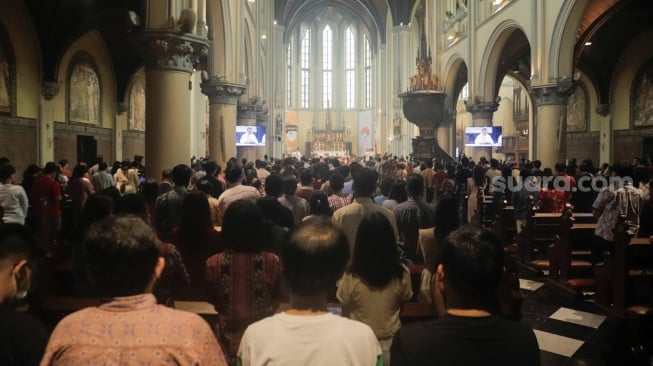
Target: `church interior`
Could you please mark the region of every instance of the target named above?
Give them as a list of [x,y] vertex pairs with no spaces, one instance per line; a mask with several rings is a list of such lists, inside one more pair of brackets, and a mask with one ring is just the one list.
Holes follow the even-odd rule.
[[[100,155],[109,166],[139,159],[140,175],[159,182],[162,171],[198,161],[213,161],[225,170],[232,160],[262,163],[262,167],[290,159],[315,165],[336,160],[345,167],[355,162],[380,171],[379,191],[386,164],[409,166],[409,174],[425,162],[442,170],[472,161],[479,165],[493,161],[513,169],[513,177],[537,160],[542,168],[595,167],[626,161],[640,171],[653,171],[653,1],[646,0],[37,0],[1,0],[0,5],[0,157],[7,157],[16,171],[16,185],[30,166],[44,167],[49,162],[94,165]],[[515,207],[509,199],[495,200],[487,193],[472,204],[471,192],[457,193],[463,203],[458,208],[463,222],[475,222],[504,237],[512,275],[510,282],[512,316],[533,329],[539,345],[541,365],[649,364],[653,357],[653,262],[648,239],[617,234],[631,222],[615,221],[614,251],[601,267],[590,261],[588,253],[598,223],[591,210],[579,212],[567,205],[552,213],[539,212],[533,202],[515,233]],[[53,303],[35,306],[35,313],[51,328],[64,315],[94,302],[74,296],[69,287],[73,275],[66,260],[50,262],[51,279],[41,281]],[[195,312],[213,323],[219,315],[209,303],[179,298],[175,307]],[[411,323],[434,317],[434,310],[416,305],[402,318]],[[423,264],[415,263],[410,274],[417,289]],[[638,211],[640,232],[653,224]],[[648,179],[641,181],[647,186],[642,207],[648,202]]]

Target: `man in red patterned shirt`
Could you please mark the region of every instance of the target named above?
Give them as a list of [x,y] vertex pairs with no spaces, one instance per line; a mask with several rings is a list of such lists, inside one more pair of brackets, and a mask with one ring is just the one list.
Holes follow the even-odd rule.
[[88,273],[100,292],[111,300],[97,307],[88,307],[66,317],[55,327],[40,365],[122,364],[137,365],[227,365],[223,353],[207,323],[197,315],[157,305],[152,289],[164,269],[165,259],[159,256],[160,243],[152,229],[138,217],[112,217],[91,227],[84,242],[86,253],[84,261]]

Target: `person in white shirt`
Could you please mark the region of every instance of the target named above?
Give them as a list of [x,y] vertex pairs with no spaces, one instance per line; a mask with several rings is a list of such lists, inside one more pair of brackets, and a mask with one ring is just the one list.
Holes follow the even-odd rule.
[[0,218],[3,223],[16,223],[24,225],[28,207],[28,199],[23,187],[19,185],[11,184],[14,180],[16,171],[14,167],[8,164],[0,166],[0,206],[4,211],[4,215]]
[[260,196],[259,191],[255,188],[250,186],[242,185],[243,172],[241,167],[237,164],[229,164],[225,170],[225,177],[229,186],[218,198],[218,220],[221,225],[225,213],[230,204],[240,199],[250,200],[254,203]]
[[241,136],[240,140],[240,144],[246,144],[250,145],[259,143],[257,137],[253,134],[253,130],[251,127],[247,127],[246,132],[246,133]]
[[494,143],[493,139],[492,138],[488,133],[487,128],[482,128],[481,133],[475,139],[474,144],[479,145],[493,145]]
[[317,217],[302,223],[293,231],[281,252],[283,272],[290,290],[290,309],[252,324],[247,328],[242,338],[238,352],[238,363],[243,366],[258,365],[293,365],[329,366],[333,365],[366,366],[383,364],[383,358],[380,346],[372,329],[366,324],[330,313],[327,308],[327,295],[341,276],[349,259],[349,250],[346,235],[327,220]]

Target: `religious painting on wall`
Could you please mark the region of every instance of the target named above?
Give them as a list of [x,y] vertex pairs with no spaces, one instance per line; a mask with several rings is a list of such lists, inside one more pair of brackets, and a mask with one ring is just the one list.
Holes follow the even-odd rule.
[[587,132],[587,95],[584,88],[580,85],[577,86],[573,94],[569,98],[567,108],[567,132]]
[[74,64],[70,73],[69,80],[69,121],[74,122],[97,124],[100,122],[101,106],[100,82],[94,67],[88,60],[81,59]]
[[145,89],[143,85],[140,81],[136,81],[132,87],[130,93],[129,126],[131,130],[141,131],[145,131]]
[[634,79],[631,89],[631,120],[634,127],[641,127],[653,125],[653,58],[644,64]]
[[[10,55],[9,48],[5,42],[3,42],[3,37],[0,37],[0,112],[11,112],[12,78],[13,77],[10,66]],[[1,27],[0,32],[2,32]]]

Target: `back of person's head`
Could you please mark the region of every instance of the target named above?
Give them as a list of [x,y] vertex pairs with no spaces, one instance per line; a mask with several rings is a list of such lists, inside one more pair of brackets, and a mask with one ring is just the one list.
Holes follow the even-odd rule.
[[116,215],[132,215],[137,216],[147,222],[149,219],[147,204],[144,198],[139,194],[126,194],[121,197],[116,204],[115,210],[114,211]]
[[47,162],[43,170],[43,174],[46,175],[57,173],[60,171],[59,167],[53,162]]
[[233,163],[235,164],[228,164],[226,169],[225,170],[225,178],[228,183],[233,184],[237,183],[241,183],[242,179],[242,168],[240,165]]
[[627,177],[631,177],[632,175],[632,166],[626,161],[619,161],[621,162],[614,163],[611,168],[614,175],[615,175],[622,178]]
[[309,199],[310,213],[312,215],[317,215],[332,216],[332,211],[329,205],[328,198],[325,192],[318,190],[316,190],[310,193]]
[[75,166],[72,174],[72,178],[79,178],[84,177],[84,175],[88,172],[88,168],[84,165],[83,165],[80,164]]
[[300,172],[300,177],[299,175],[301,185],[304,186],[311,186],[312,184],[313,179],[313,175],[310,169],[302,169]]
[[16,169],[11,165],[10,164],[6,164],[4,165],[0,165],[0,182],[3,182],[9,179],[16,173]]
[[0,158],[0,166],[3,165],[10,164],[10,159],[7,157],[3,156],[1,157]]
[[286,195],[294,195],[297,189],[297,180],[292,176],[285,176],[283,180],[283,193]]
[[83,245],[85,267],[90,278],[102,295],[110,297],[129,296],[144,293],[153,279],[156,266],[159,260],[159,241],[153,229],[146,224],[142,219],[134,216],[112,216],[91,226],[87,232]]
[[207,175],[212,176],[214,176],[218,167],[218,165],[216,161],[210,160],[204,165],[204,169],[205,169]]
[[266,195],[273,197],[279,197],[283,192],[283,179],[284,179],[281,175],[273,173],[268,176],[265,181],[265,189]]
[[86,230],[90,226],[95,223],[103,220],[111,215],[117,202],[121,199],[119,197],[116,201],[111,197],[101,194],[94,195],[91,195],[86,201],[84,206],[81,211],[80,220],[78,227],[78,239],[81,240]]
[[469,163],[469,159],[467,157],[463,157],[461,160],[461,163],[463,167],[467,167]]
[[159,184],[155,180],[149,179],[142,185],[141,194],[146,202],[152,203],[156,201],[156,199],[159,195]]
[[263,250],[264,239],[263,238],[264,224],[263,217],[255,202],[248,200],[237,200],[229,205],[225,214],[222,227],[222,234],[228,246],[235,251],[240,252],[258,252]]
[[389,196],[390,191],[392,187],[395,182],[395,179],[391,177],[385,177],[381,182],[380,188],[381,194],[387,197]]
[[337,173],[335,173],[330,177],[329,181],[329,185],[334,192],[341,192],[344,187],[344,177]]
[[376,176],[373,171],[362,167],[359,169],[352,169],[352,175],[354,182],[352,187],[357,197],[372,197],[372,196],[376,190]]
[[556,163],[554,167],[557,174],[558,173],[562,173],[566,172],[566,165],[563,163]]
[[180,164],[175,166],[172,170],[172,178],[175,185],[176,186],[188,187],[192,173],[190,167],[184,164]]
[[98,168],[99,171],[106,171],[108,167],[108,165],[105,161],[101,161],[103,162],[99,163]]
[[285,244],[282,248],[281,255],[282,265],[284,269],[283,273],[292,294],[308,297],[324,295],[335,286],[336,282],[341,276],[349,260],[349,247],[347,239],[343,231],[335,226],[329,218],[318,217],[301,223],[291,231]]
[[479,165],[475,167],[473,171],[472,178],[477,187],[481,187],[484,185],[485,181],[485,170],[482,165]]
[[350,170],[348,166],[344,165],[340,165],[336,167],[336,171],[343,177],[347,177],[350,173]]
[[[203,194],[199,193],[190,193],[185,195],[182,204],[181,221],[179,227],[179,231],[182,236],[187,239],[194,238],[201,238],[207,231],[213,227],[210,215],[210,208],[207,197]],[[185,243],[188,245],[203,245],[206,243]]]
[[407,198],[406,187],[406,182],[403,180],[398,180],[396,181],[395,181],[391,189],[390,190],[388,198],[392,200],[394,200],[398,203],[406,202]]
[[391,223],[383,214],[376,212],[367,215],[361,221],[358,228],[356,238],[351,264],[349,268],[349,272],[359,277],[365,282],[373,287],[382,288],[386,286],[394,279],[401,279],[403,271],[400,261],[394,233]]
[[[10,293],[0,293],[0,303],[4,302],[18,293],[29,290],[31,283],[31,277],[28,269],[34,269],[42,254],[34,238],[30,232],[25,226],[15,223],[0,224],[0,273],[15,277],[15,287]],[[5,282],[3,279],[1,287],[5,287]],[[5,288],[0,288],[4,292]]]
[[170,169],[164,169],[161,174],[162,180],[165,180],[172,181],[172,170]]
[[407,177],[406,184],[406,188],[409,195],[414,198],[419,197],[423,194],[424,188],[424,181],[422,176],[418,174],[414,173]]
[[492,233],[481,228],[467,225],[449,234],[444,240],[441,257],[441,262],[444,272],[445,289],[454,291],[457,304],[447,304],[453,307],[467,309],[485,309],[492,300],[493,295],[501,280],[503,274],[504,256],[502,244],[499,238]]
[[206,178],[201,178],[201,179],[197,181],[195,185],[199,191],[205,194],[211,194],[211,193],[213,189],[213,184]]
[[431,263],[438,264],[443,240],[452,232],[458,229],[461,225],[460,220],[458,215],[453,213],[458,212],[459,201],[452,197],[443,197],[438,203],[435,210],[435,221],[434,234],[438,247],[433,254],[433,257]]
[[493,159],[490,160],[490,166],[494,169],[495,169],[499,167],[499,162],[498,160],[493,158]]
[[532,163],[534,167],[534,168],[539,169],[541,168],[542,162],[539,160],[534,160]]

